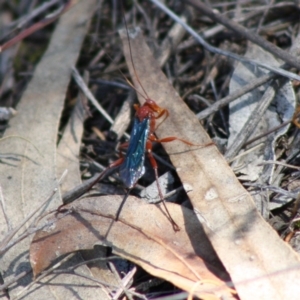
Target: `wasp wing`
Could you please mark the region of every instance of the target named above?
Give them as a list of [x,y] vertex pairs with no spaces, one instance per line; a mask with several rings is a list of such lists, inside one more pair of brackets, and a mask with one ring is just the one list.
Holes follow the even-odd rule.
[[132,188],[145,172],[144,164],[146,143],[148,138],[149,132],[149,118],[145,118],[145,119],[141,121],[136,117],[134,120],[134,122],[128,147],[127,152],[125,156],[124,161],[120,167],[119,172],[121,178],[124,183],[128,188]]

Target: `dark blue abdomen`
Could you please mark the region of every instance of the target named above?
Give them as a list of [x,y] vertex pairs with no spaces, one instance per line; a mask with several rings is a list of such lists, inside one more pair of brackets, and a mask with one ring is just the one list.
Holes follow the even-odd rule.
[[149,118],[145,118],[145,119],[141,121],[136,117],[135,117],[127,152],[125,156],[124,161],[121,165],[119,171],[120,176],[127,188],[132,188],[145,172],[144,164],[146,143],[148,138],[149,132]]

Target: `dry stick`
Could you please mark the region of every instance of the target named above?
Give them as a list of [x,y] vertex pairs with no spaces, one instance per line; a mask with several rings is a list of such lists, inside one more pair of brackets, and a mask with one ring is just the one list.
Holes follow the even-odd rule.
[[[249,154],[250,153],[254,152],[260,148],[261,148],[265,145],[262,143],[260,143],[256,145],[251,148],[244,151],[245,152],[240,153],[237,155],[231,160],[227,160],[228,163],[230,163],[235,160],[240,159],[240,158],[245,156]],[[239,169],[239,166],[238,166],[234,169],[237,170]]]
[[[252,82],[244,86],[244,87],[230,95],[220,100],[209,107],[203,111],[197,114],[198,119],[201,120],[205,118],[211,114],[218,111],[222,107],[228,104],[239,97],[252,90],[264,84],[270,80],[276,77],[275,74],[268,74],[252,81]],[[206,48],[214,52],[218,51],[219,55],[220,54],[226,55],[227,52],[222,51],[209,45],[190,27],[181,20],[174,14],[164,6],[160,3],[155,0],[150,0],[158,6],[173,19],[178,23],[184,27],[198,42]],[[285,68],[288,66],[285,64],[280,68]],[[247,61],[253,64],[253,61]],[[278,69],[281,70],[283,69]]]
[[[258,61],[246,58],[228,51],[223,50],[212,46],[203,39],[196,31],[183,21],[175,14],[158,0],[149,0],[152,2],[158,7],[162,10],[174,20],[185,28],[185,30],[189,32],[204,48],[213,53],[218,54],[229,57],[244,63],[248,63],[255,66],[258,66],[288,78],[293,79],[300,81],[300,76],[291,72],[285,70],[277,67],[268,65]],[[293,56],[289,55],[290,58],[293,58],[293,60],[297,60]],[[297,66],[297,64],[294,65]]]
[[6,289],[11,285],[18,281],[32,272],[31,269],[29,272],[29,270],[27,271],[23,271],[9,280],[5,280],[7,281],[1,285],[0,286],[0,291],[2,291]]
[[214,13],[208,6],[201,2],[196,0],[187,0],[188,4],[189,3],[197,9],[201,11],[202,13],[218,23],[220,23],[226,27],[237,33],[243,37],[249,40],[263,48],[265,50],[271,53],[275,56],[281,59],[287,63],[291,66],[295,67],[300,71],[300,62],[298,58],[283,50],[256,34],[250,31],[237,23],[230,20],[223,15]]
[[115,167],[107,167],[104,171],[99,174],[94,175],[93,177],[83,182],[82,184],[78,185],[73,189],[67,192],[62,196],[63,206],[70,203],[74,201],[83,195],[87,192],[99,181],[106,178],[107,177],[114,173],[118,167],[119,166]]
[[135,96],[135,93],[133,89],[131,89],[126,99],[123,103],[121,108],[118,114],[115,118],[115,120],[113,124],[110,129],[112,131],[117,134],[117,140],[118,140],[125,134],[128,127],[130,123],[131,119],[130,114],[131,116],[131,108],[132,108]]
[[[201,32],[202,37],[205,39],[213,38],[216,35],[223,31],[225,27],[224,26],[220,24],[217,24],[213,26],[215,27],[207,28],[205,31]],[[250,12],[247,14],[240,16],[237,18],[233,18],[234,21],[240,23],[247,21],[250,19],[254,19],[253,18],[258,16],[261,13],[258,11],[253,11],[255,12]],[[191,40],[187,40],[180,46],[178,48],[179,51],[191,47],[195,45],[195,41]]]
[[275,78],[279,75],[273,74],[275,73],[272,73],[265,75],[254,80],[249,83],[238,90],[218,101],[213,104],[209,107],[197,114],[198,119],[201,120],[216,112],[221,108],[227,105],[231,102],[258,87],[266,83],[270,80]]
[[127,287],[125,286],[130,285],[130,280],[132,280],[134,275],[136,272],[136,267],[134,267],[122,280],[118,272],[115,267],[115,265],[111,262],[109,262],[110,270],[111,268],[112,272],[114,275],[120,286],[112,298],[112,300],[120,299],[123,291],[128,298],[128,299],[132,299],[131,295],[129,295],[129,291]]
[[18,42],[35,32],[41,29],[55,21],[59,17],[73,6],[76,2],[76,0],[69,0],[66,4],[55,13],[50,15],[44,19],[28,28],[21,32],[16,36],[2,45],[0,45],[0,53],[10,47],[14,45]]
[[[76,68],[74,68],[76,67],[72,68],[72,73],[73,77],[83,93],[90,101],[94,106],[103,116],[111,125],[112,123],[113,125],[114,121],[101,105],[99,103],[90,90],[87,86],[83,79],[80,75]],[[129,135],[126,133],[124,133],[125,138],[129,138]]]
[[51,196],[36,209],[31,213],[15,228],[7,234],[5,238],[1,241],[0,246],[0,255],[1,255],[9,249],[8,246],[7,246],[10,241],[25,224],[28,221],[45,205],[51,200],[57,191],[57,188],[55,188],[52,193]]
[[18,299],[24,292],[28,290],[35,284],[39,281],[44,278],[54,270],[61,266],[64,262],[68,261],[71,257],[75,255],[75,253],[71,253],[69,254],[53,266],[52,267],[41,274],[40,277],[37,278],[33,280],[26,286],[20,291],[18,293],[14,299]]
[[[222,15],[218,15],[201,3],[193,0],[188,0],[188,2],[203,12],[216,22],[220,23],[250,40],[281,59],[290,64],[297,67],[299,70],[300,62],[297,66],[297,58],[268,42],[256,34],[248,31],[242,26],[229,20]],[[269,87],[262,99],[253,112],[251,119],[249,118],[230,149],[229,149],[225,155],[228,160],[232,159],[237,154],[253,131],[265,111],[273,99],[273,96],[267,94],[272,93],[272,87]],[[274,78],[274,75],[266,75],[254,81],[232,95],[226,97],[213,105],[204,111],[198,114],[197,117],[201,119],[218,110],[218,108],[227,104],[231,101],[243,95],[242,92],[246,87],[247,92],[255,88],[254,86],[262,79],[262,84],[268,81],[269,79]],[[239,93],[241,95],[236,97]]]
[[[174,49],[177,49],[177,47],[181,41],[184,36],[185,32],[184,28],[179,24],[177,23],[176,22],[168,32],[166,36],[162,42],[160,48],[158,49],[154,55],[160,66],[161,67],[163,67],[166,62]],[[180,18],[185,22],[189,20],[193,19],[195,14],[187,10],[185,10]]]
[[95,107],[103,116],[109,123],[113,124],[114,121],[113,120],[107,113],[104,109],[99,103],[96,99],[91,92],[75,67],[72,68],[72,73],[73,77],[83,93],[91,102]]
[[264,133],[256,136],[244,143],[244,146],[246,146],[272,133],[281,129],[292,122],[294,120],[292,119],[285,121],[281,124],[272,128]]
[[20,29],[26,25],[26,23],[28,23],[38,16],[43,13],[48,9],[57,4],[61,1],[59,0],[53,0],[46,2],[41,4],[41,5],[34,9],[28,14],[9,24],[11,28],[16,25],[16,29]]
[[[264,161],[258,164],[258,166],[268,164],[273,164],[281,166],[288,168],[294,169],[300,171],[300,167],[295,166],[293,165],[287,164],[283,162],[278,161],[268,160],[269,161]],[[295,195],[299,195],[297,194],[299,193],[295,194]],[[287,194],[290,195],[290,193]]]
[[[271,84],[267,89],[263,97],[256,107],[251,116],[244,125],[242,129],[239,133],[232,145],[225,155],[226,158],[230,160],[236,155],[243,145],[247,140],[262,117],[264,112],[267,108],[267,105],[271,104],[272,99],[275,95],[275,88],[276,82],[274,79]],[[285,80],[281,80],[277,82],[277,89],[284,84]],[[290,51],[297,54],[297,49],[294,45]],[[296,39],[299,40],[299,35]],[[269,94],[269,99],[267,95],[267,94]],[[272,85],[274,88],[273,90]]]
[[239,132],[231,146],[224,155],[227,160],[231,160],[239,151],[257,126],[264,114],[267,108],[268,108],[274,97],[278,88],[278,84],[274,80],[267,89],[259,102],[255,108],[240,132]]
[[49,275],[69,274],[81,277],[89,280],[98,284],[116,289],[119,287],[117,286],[94,278],[94,277],[81,274],[75,272],[76,269],[81,266],[94,261],[105,260],[107,261],[113,259],[117,259],[117,257],[113,257],[105,258],[98,257],[98,258],[82,262],[76,263],[76,264],[66,268],[67,269],[57,269],[60,267],[71,258],[74,256],[74,253],[71,253],[65,257],[53,266],[48,269],[40,274],[35,274],[39,276],[22,290],[18,293],[18,297],[24,293],[25,291],[30,289],[33,285],[38,283],[44,278]]
[[[56,193],[57,193],[58,189],[59,188],[54,188],[50,196],[39,206],[31,213],[14,229],[7,234],[5,238],[1,241],[0,246],[0,256],[4,253],[20,240],[26,237],[26,234],[25,236],[21,236],[14,241],[10,243],[9,243],[12,239],[23,226],[39,211],[44,207],[45,209],[47,206],[53,198]],[[64,172],[60,179],[58,181],[58,187],[61,182],[62,182],[66,175],[66,172]],[[34,220],[33,223],[35,222]]]
[[45,224],[38,227],[33,228],[32,226],[27,229],[20,235],[15,239],[8,244],[7,245],[5,248],[1,249],[0,257],[3,253],[4,254],[10,249],[23,240],[27,238],[31,235],[35,235],[34,234],[43,230],[51,225],[53,225],[53,222],[49,222]]

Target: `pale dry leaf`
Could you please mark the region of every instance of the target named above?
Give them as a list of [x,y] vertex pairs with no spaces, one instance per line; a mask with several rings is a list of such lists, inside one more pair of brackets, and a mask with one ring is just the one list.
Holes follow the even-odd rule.
[[81,92],[77,99],[77,101],[69,120],[64,130],[57,149],[57,166],[56,164],[58,178],[66,169],[68,172],[66,178],[62,183],[60,187],[61,195],[68,191],[72,189],[81,183],[81,179],[80,166],[79,156],[83,131],[83,124],[85,120],[85,113],[82,100],[83,101],[84,96]]
[[[271,134],[260,139],[257,143],[263,143],[262,147],[260,147],[243,156],[239,160],[234,161],[234,165],[240,166],[238,170],[241,179],[246,180],[255,181],[260,179],[259,183],[272,182],[272,176],[274,165],[260,165],[262,161],[275,159],[275,141],[289,129],[289,124]],[[287,121],[292,119],[294,113],[296,98],[290,81],[286,81],[276,92],[271,104],[265,114],[258,124],[256,128],[249,138],[250,139],[262,134]],[[228,148],[233,143],[236,137],[245,124],[260,100],[268,85],[264,85],[258,89],[256,89],[237,99],[229,105],[230,111],[229,126],[230,124],[230,135],[228,141]],[[235,69],[230,82],[230,93],[234,92],[246,84],[258,77],[265,75],[267,72],[260,68],[254,68],[246,64],[239,63]],[[254,58],[259,61],[266,62],[273,66],[279,66],[280,62],[276,60],[273,56],[258,46],[249,43],[245,57]],[[255,143],[250,146],[255,146]]]
[[[230,119],[229,118],[230,130],[230,134],[228,142],[229,152],[233,153],[235,148],[242,140],[241,135],[246,137],[245,128],[250,134],[248,140],[263,134],[284,123],[288,122],[292,119],[295,108],[295,95],[290,81],[285,79],[277,79],[248,93],[237,99],[229,105]],[[263,164],[264,161],[272,161],[276,160],[275,153],[275,144],[278,138],[287,132],[290,124],[286,124],[285,126],[270,134],[264,136],[239,152],[240,156],[233,161],[232,168],[236,169],[239,179],[253,181],[259,185],[271,184],[277,186],[280,181],[280,176],[276,178],[277,184],[274,180],[274,176],[275,164]],[[266,70],[259,68],[254,68],[248,64],[243,64],[239,63],[236,68],[232,76],[230,83],[230,89],[231,93],[236,91],[249,82],[267,74]],[[259,61],[266,62],[273,66],[279,66],[280,64],[270,53],[266,52],[258,46],[249,43],[246,57],[250,58],[254,58]],[[268,219],[269,211],[271,205],[268,191],[262,191],[253,196],[257,207],[264,218]],[[253,131],[251,134],[251,123],[253,123]],[[255,116],[263,116],[258,118],[254,121]]]
[[[57,176],[59,176],[63,171],[67,169],[68,173],[66,178],[60,186],[61,194],[63,194],[79,185],[81,183],[81,179],[79,155],[81,146],[81,142],[83,131],[83,127],[85,119],[85,111],[84,104],[86,101],[84,94],[80,92],[77,98],[77,101],[69,120],[63,132],[63,136],[60,140],[57,151]],[[112,286],[117,286],[117,282],[115,276],[109,269],[105,260],[100,260],[90,265],[82,265],[76,268],[76,271],[87,276],[93,276],[95,280],[99,279],[100,281],[104,280]],[[105,249],[97,249],[97,251],[91,250],[93,251],[78,252],[71,262],[73,264],[63,265],[66,267],[81,263],[85,260],[86,261],[101,257],[105,257],[106,251]],[[91,295],[89,299],[108,299],[108,294],[112,291],[104,291],[98,288],[90,287],[87,280],[81,278],[81,284],[86,284],[85,291],[87,293],[89,288],[91,291]],[[73,289],[77,289],[75,287],[75,281]],[[67,274],[64,276],[73,276]]]
[[[300,260],[298,256],[288,245],[283,242],[277,234],[263,219],[257,211],[252,198],[239,182],[223,157],[214,146],[202,147],[191,147],[175,141],[171,143],[165,143],[164,146],[170,157],[184,186],[188,186],[192,189],[188,194],[198,218],[202,223],[207,234],[214,248],[231,277],[241,299],[299,299],[300,287],[297,280],[300,274]],[[140,32],[133,31],[129,34],[136,72],[147,94],[161,106],[169,110],[170,115],[157,131],[159,137],[175,136],[183,138],[196,144],[204,144],[211,141],[197,119],[180,98],[160,69],[151,54]],[[121,35],[126,59],[136,88],[143,93],[132,66],[128,45],[127,35],[125,31]],[[141,104],[146,100],[140,98]]]
[[[0,164],[0,179],[6,206],[6,212],[12,225],[15,226],[52,194],[53,189],[57,187],[56,172],[56,147],[58,131],[58,127],[68,85],[70,80],[71,68],[75,63],[79,54],[82,43],[85,36],[92,13],[91,7],[95,6],[96,0],[81,1],[69,10],[60,20],[53,34],[48,48],[34,72],[33,77],[17,107],[18,113],[11,121],[4,136],[19,136],[23,139],[11,138],[0,144],[0,152],[18,156],[21,160],[16,162],[15,166]],[[4,274],[4,281],[12,280],[19,272],[32,270],[28,261],[28,254],[30,237],[18,244],[1,258],[1,270]],[[30,272],[26,278],[21,279],[10,292],[10,297],[15,297],[21,290],[23,298],[28,292],[32,298],[45,299],[57,298],[49,293],[49,288],[39,288],[33,293],[23,288],[33,279]],[[3,237],[5,235],[6,225],[1,214],[0,221],[0,229]],[[62,203],[57,194],[50,207],[55,207]],[[68,293],[73,294],[69,289]]]
[[85,249],[91,249],[96,244],[112,247],[112,252],[139,265],[151,274],[165,279],[177,286],[189,292],[194,288],[197,282],[201,282],[195,289],[195,294],[199,296],[207,295],[230,296],[229,292],[223,281],[229,279],[204,233],[202,227],[194,213],[190,210],[168,202],[168,209],[181,229],[178,233],[174,231],[163,210],[163,206],[157,206],[145,203],[139,199],[132,197],[128,198],[121,212],[119,221],[115,221],[115,215],[123,198],[119,196],[102,196],[104,197],[83,198],[65,207],[72,211],[61,219],[60,215],[54,216],[54,225],[36,234],[32,243],[30,251],[30,260],[35,274],[40,273],[60,256],[70,252]]
[[[270,203],[270,209],[274,209],[283,206],[295,198],[292,198],[292,197],[284,195],[282,193],[278,193],[280,194],[275,195]],[[299,147],[299,136],[298,131],[294,136],[293,142],[292,143],[289,147],[289,154],[286,160],[287,162],[292,157],[294,153],[298,153]],[[298,32],[298,35],[294,38],[292,46],[289,52],[296,57],[300,58],[300,32]],[[283,167],[277,167],[274,175],[274,179],[275,183],[279,182],[282,178],[283,176],[283,172],[282,171]],[[298,186],[294,186],[293,188],[288,187],[288,190],[293,192],[294,193],[298,194],[299,190]],[[290,179],[292,184],[297,182],[293,177],[292,175]]]

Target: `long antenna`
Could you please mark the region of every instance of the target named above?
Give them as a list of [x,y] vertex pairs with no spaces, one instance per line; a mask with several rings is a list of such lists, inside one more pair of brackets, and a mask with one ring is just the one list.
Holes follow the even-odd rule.
[[150,99],[150,98],[147,93],[142,84],[137,74],[133,59],[133,55],[132,54],[130,38],[128,30],[127,22],[125,17],[125,13],[123,5],[123,1],[121,0],[121,5],[123,18],[126,29],[126,33],[127,35],[129,48],[130,56],[134,72],[136,79],[141,87],[147,98]]

